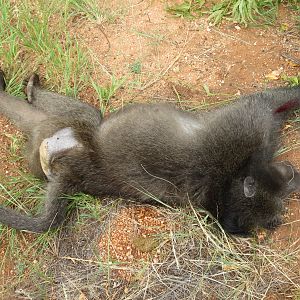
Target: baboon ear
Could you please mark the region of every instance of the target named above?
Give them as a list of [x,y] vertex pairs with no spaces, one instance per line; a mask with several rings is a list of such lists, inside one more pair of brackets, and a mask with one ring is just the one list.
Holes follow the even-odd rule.
[[255,181],[253,177],[249,176],[247,176],[244,180],[244,195],[248,198],[253,197],[255,195],[256,191]]
[[281,174],[283,176],[285,185],[286,185],[287,191],[289,194],[293,192],[300,192],[300,174],[291,163],[287,162],[283,162],[275,166],[277,169]]
[[287,182],[288,192],[291,193],[296,192],[300,192],[300,174],[295,168],[294,171],[293,175]]

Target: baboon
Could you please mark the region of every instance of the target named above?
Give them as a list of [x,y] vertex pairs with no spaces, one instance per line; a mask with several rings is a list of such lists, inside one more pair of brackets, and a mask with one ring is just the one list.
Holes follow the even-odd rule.
[[126,106],[102,119],[97,109],[78,100],[45,90],[40,86],[38,75],[33,75],[27,84],[28,102],[4,93],[5,81],[1,72],[0,85],[0,111],[28,135],[27,156],[30,168],[35,175],[48,181],[44,209],[35,216],[25,215],[6,207],[0,206],[0,222],[15,228],[35,232],[44,232],[61,224],[64,219],[68,202],[66,195],[82,192],[97,196],[107,195],[133,198],[141,201],[158,200],[173,205],[192,205],[206,210],[219,221],[225,231],[235,234],[248,234],[257,227],[274,228],[280,224],[283,211],[283,201],[290,193],[300,190],[300,173],[288,162],[274,162],[274,154],[279,147],[281,127],[291,112],[300,107],[300,87],[292,88],[288,87],[272,89],[240,97],[237,101],[229,105],[206,112],[187,112],[166,103],[154,104],[135,104]]

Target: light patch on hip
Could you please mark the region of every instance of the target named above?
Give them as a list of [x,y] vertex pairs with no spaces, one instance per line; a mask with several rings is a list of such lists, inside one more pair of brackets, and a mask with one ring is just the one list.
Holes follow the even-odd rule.
[[181,117],[177,118],[177,121],[181,129],[185,134],[192,135],[196,133],[198,131],[203,128],[201,125],[202,124],[198,121],[190,118],[179,116]]
[[50,179],[51,177],[50,161],[53,156],[54,155],[60,152],[72,149],[83,146],[74,138],[74,133],[71,127],[67,127],[62,129],[58,131],[52,136],[43,140],[39,148],[41,166],[46,176]]

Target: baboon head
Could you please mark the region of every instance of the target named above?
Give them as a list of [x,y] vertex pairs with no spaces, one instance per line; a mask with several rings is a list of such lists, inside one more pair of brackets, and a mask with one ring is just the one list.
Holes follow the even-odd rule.
[[281,162],[283,163],[275,163],[247,168],[239,173],[232,181],[230,191],[225,200],[225,206],[220,221],[226,231],[238,234],[246,234],[255,227],[261,227],[269,229],[273,229],[282,223],[282,216],[284,212],[284,200],[290,193],[300,191],[300,175],[290,163]]

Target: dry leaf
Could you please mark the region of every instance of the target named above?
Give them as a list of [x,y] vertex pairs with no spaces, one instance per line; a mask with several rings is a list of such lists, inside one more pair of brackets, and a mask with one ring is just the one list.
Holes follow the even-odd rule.
[[265,76],[268,80],[277,80],[279,79],[282,72],[282,70],[275,70]]
[[133,243],[135,247],[139,250],[143,252],[150,252],[158,246],[159,245],[158,240],[152,237],[146,237],[138,236],[133,239]]
[[78,300],[88,300],[88,298],[81,292],[78,298]]
[[258,232],[257,231],[257,236],[258,242],[262,242],[266,239],[267,235],[267,232],[263,230],[262,230]]
[[266,79],[271,80],[277,80],[279,79],[282,72],[282,70],[275,70],[270,73],[266,75],[265,76]]
[[228,271],[237,270],[239,267],[236,265],[224,264],[223,263],[222,268],[224,271]]
[[284,23],[280,24],[280,30],[283,31],[287,31],[289,28],[290,27],[288,23]]

